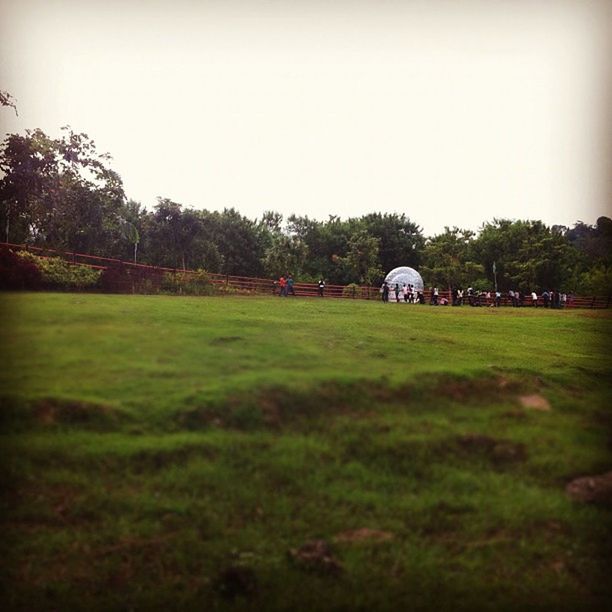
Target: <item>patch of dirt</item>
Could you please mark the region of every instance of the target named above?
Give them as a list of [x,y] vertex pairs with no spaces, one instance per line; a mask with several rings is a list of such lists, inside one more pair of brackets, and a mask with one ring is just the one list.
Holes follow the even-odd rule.
[[56,424],[65,424],[98,426],[109,425],[116,422],[118,414],[113,407],[104,404],[75,400],[69,400],[58,398],[43,398],[34,403],[32,409],[35,418],[41,425],[50,426]]
[[503,389],[507,388],[510,383],[510,382],[507,378],[503,376],[499,376],[497,380],[498,388]]
[[612,506],[612,471],[600,475],[586,476],[575,479],[566,485],[566,494],[574,501],[599,504],[607,506]]
[[[519,392],[537,388],[537,382],[500,375],[472,378],[444,375],[428,375],[417,386],[413,382],[397,386],[384,379],[322,382],[311,388],[288,389],[280,385],[266,386],[247,391],[239,391],[220,401],[215,400],[208,403],[194,398],[200,405],[191,404],[175,416],[179,425],[189,429],[199,429],[213,426],[243,430],[266,428],[277,429],[299,425],[306,421],[324,416],[326,420],[339,416],[360,419],[368,419],[377,414],[380,407],[419,405],[441,398],[447,398],[455,402],[476,405],[499,400],[501,395],[515,397]],[[240,340],[240,336],[216,338],[213,342],[224,343],[229,338]]]
[[467,434],[455,439],[461,454],[474,455],[483,455],[496,464],[503,464],[521,462],[527,458],[527,451],[523,444],[505,440],[496,439],[489,436],[478,434]]
[[371,542],[384,542],[392,540],[394,537],[394,533],[367,528],[361,528],[359,529],[344,531],[334,536],[333,541],[339,543]]
[[289,549],[289,556],[296,564],[300,568],[326,575],[338,575],[343,571],[343,567],[336,557],[332,553],[331,549],[328,543],[324,540],[319,539],[307,542],[297,549]]
[[445,397],[458,402],[489,400],[493,397],[499,397],[500,393],[509,393],[516,392],[525,384],[501,374],[496,376],[487,376],[476,378],[463,378],[444,375],[435,377],[435,383],[430,392],[435,395]]
[[459,447],[469,452],[474,451],[483,451],[490,452],[495,446],[497,442],[494,438],[485,435],[477,434],[468,434],[458,437],[457,440]]
[[537,394],[532,394],[530,395],[525,395],[519,396],[519,401],[522,406],[529,409],[546,412],[551,411],[551,407],[549,402],[546,398],[541,395]]

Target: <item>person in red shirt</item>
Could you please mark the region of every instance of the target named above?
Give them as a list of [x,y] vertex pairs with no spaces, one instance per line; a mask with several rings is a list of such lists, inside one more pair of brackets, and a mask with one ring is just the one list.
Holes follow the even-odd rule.
[[287,282],[284,276],[281,276],[279,280],[280,294],[281,297],[284,296],[286,297],[287,293]]

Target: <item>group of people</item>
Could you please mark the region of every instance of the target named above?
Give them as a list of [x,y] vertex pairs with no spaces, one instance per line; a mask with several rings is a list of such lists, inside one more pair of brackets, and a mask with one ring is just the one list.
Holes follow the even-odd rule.
[[[517,290],[509,290],[507,294],[507,300],[503,300],[503,294],[498,290],[493,292],[489,291],[479,291],[469,287],[466,292],[467,301],[470,306],[489,306],[498,307],[502,305],[502,302],[510,304],[514,307],[521,307],[530,304],[537,308],[540,304],[544,307],[559,308],[564,307],[570,303],[572,297],[555,290],[551,291],[545,290],[540,296],[534,291],[524,294]],[[451,293],[452,304],[459,306],[464,304],[464,290],[460,289],[453,289]]]
[[[517,290],[509,290],[507,294],[507,300],[503,299],[502,293],[498,290],[493,292],[476,290],[472,287],[468,287],[465,291],[461,288],[454,288],[450,293],[451,302],[453,306],[462,306],[467,299],[467,304],[474,307],[485,306],[499,307],[503,303],[509,303],[516,308],[530,304],[535,307],[541,306],[547,308],[562,308],[571,304],[571,295],[554,290],[550,291],[544,290],[540,296],[534,291],[527,293],[522,293]],[[389,283],[385,280],[380,288],[381,297],[383,302],[394,301],[398,303],[402,302],[410,304],[425,304],[425,296],[424,291],[418,289],[412,284]],[[294,280],[291,274],[287,274],[280,277],[274,284],[274,293],[278,291],[279,297],[296,296]],[[446,296],[440,294],[438,287],[430,287],[429,301],[430,305],[448,305],[449,301]],[[325,285],[325,280],[321,277],[317,284],[319,297],[324,297]]]
[[289,295],[295,296],[294,280],[291,274],[287,274],[286,276],[281,276],[278,281],[279,293],[279,297],[286,297]]
[[[571,301],[571,295],[554,290],[551,291],[545,290],[539,297],[535,291],[531,292],[531,302],[534,307],[538,307],[540,297],[542,301],[541,305],[546,308],[562,308],[567,306]],[[510,291],[509,296],[514,306],[522,306],[523,304],[524,296],[518,291],[514,292]]]
[[396,283],[393,288],[385,280],[380,289],[383,302],[389,302],[390,294],[392,291],[393,297],[398,304],[402,297],[405,303],[416,303],[425,304],[424,292],[418,291],[413,285],[404,283],[400,289],[399,283]]
[[[294,282],[294,280],[291,274],[287,274],[286,276],[281,276],[278,281],[275,281],[274,285],[274,292],[276,293],[277,285],[279,290],[279,297],[286,297],[290,295],[296,296]],[[320,297],[324,297],[325,283],[324,279],[320,278],[318,282],[318,294]]]
[[[507,296],[509,300],[503,300],[502,291],[480,291],[470,287],[465,291],[461,288],[456,288],[451,291],[451,302],[453,306],[462,306],[466,300],[469,305],[475,307],[485,306],[500,307],[503,302],[508,302],[515,307],[525,306],[529,301],[534,308],[540,306],[554,308],[562,308],[571,303],[571,296],[556,290],[551,291],[545,290],[540,296],[534,291],[523,295],[520,291],[509,290]],[[391,284],[385,281],[380,288],[381,297],[383,302],[389,302],[390,299],[396,302],[414,303],[425,304],[424,292],[418,290],[411,284],[404,284],[400,287],[399,283]],[[429,301],[430,305],[448,305],[449,301],[445,296],[441,295],[438,287],[431,287]]]

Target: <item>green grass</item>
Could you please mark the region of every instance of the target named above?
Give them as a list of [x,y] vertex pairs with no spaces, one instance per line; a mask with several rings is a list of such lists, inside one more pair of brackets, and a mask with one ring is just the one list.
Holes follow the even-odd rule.
[[[66,294],[1,294],[3,351],[0,372],[5,493],[2,501],[4,610],[246,609],[263,610],[447,610],[605,609],[612,593],[607,580],[612,543],[610,506],[571,502],[563,489],[571,477],[611,470],[609,384],[612,320],[608,312],[507,309],[440,308],[348,301],[254,298],[187,298]],[[339,574],[304,568],[287,553],[316,537],[327,540],[343,569]],[[339,542],[333,538],[344,531],[366,527],[394,534],[390,541]],[[549,413],[522,408],[517,397],[526,393],[543,395],[552,404]]]

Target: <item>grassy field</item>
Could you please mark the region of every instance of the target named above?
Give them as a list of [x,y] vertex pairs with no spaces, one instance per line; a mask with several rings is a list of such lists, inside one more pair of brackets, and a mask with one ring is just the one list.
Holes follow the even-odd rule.
[[[262,298],[188,298],[62,294],[0,294],[3,351],[0,372],[3,430],[2,564],[3,610],[233,610],[549,610],[606,609],[611,597],[612,514],[610,504],[572,502],[564,488],[573,477],[608,472],[612,467],[610,389],[612,319],[607,312],[410,306],[367,302]],[[530,395],[535,409],[520,403]],[[316,539],[325,544],[300,548]]]

